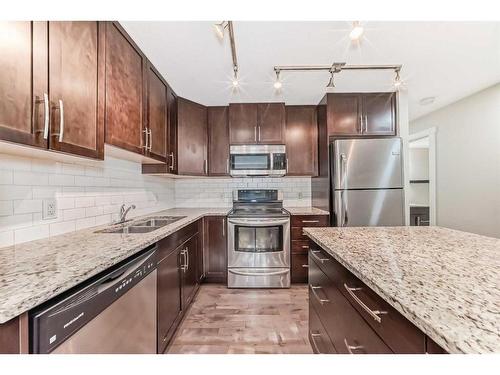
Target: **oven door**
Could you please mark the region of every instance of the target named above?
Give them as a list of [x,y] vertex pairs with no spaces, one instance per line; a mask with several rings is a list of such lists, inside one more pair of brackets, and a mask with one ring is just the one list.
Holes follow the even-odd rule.
[[269,268],[290,267],[290,218],[230,218],[228,221],[228,267],[259,268]]

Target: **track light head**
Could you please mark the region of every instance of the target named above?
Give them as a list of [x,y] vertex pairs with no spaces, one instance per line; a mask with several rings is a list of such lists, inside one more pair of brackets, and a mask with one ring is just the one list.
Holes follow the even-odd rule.
[[280,71],[278,70],[276,70],[276,80],[273,85],[276,90],[280,90],[282,87],[282,82],[280,80]]
[[222,21],[222,22],[214,24],[213,27],[214,27],[214,31],[218,38],[222,40],[224,37],[224,31],[228,24],[227,25],[227,21]]
[[352,42],[356,42],[360,40],[364,32],[364,30],[363,26],[361,26],[359,21],[355,21],[354,20],[353,25],[351,32],[350,31],[349,36]]
[[393,83],[396,90],[399,90],[401,87],[402,83],[400,75],[400,68],[396,69],[395,70],[395,76],[394,83]]
[[233,74],[232,85],[233,89],[237,89],[239,86],[238,73],[238,69],[235,65],[233,68]]
[[326,87],[328,91],[328,89],[333,89],[335,88],[334,79],[334,71],[332,70],[330,70],[330,75],[331,73],[329,81]]

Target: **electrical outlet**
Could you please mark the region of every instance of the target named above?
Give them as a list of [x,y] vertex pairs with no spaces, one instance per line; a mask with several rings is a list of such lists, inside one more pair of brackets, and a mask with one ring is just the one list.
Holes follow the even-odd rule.
[[55,199],[45,199],[44,201],[43,199],[43,204],[42,219],[47,220],[49,219],[53,219],[57,218],[57,204]]

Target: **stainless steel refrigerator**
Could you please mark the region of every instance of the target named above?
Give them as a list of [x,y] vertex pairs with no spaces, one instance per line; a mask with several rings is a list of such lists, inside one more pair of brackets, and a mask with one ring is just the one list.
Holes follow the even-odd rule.
[[380,139],[337,139],[330,144],[331,192],[331,214],[332,226],[395,226],[404,225],[404,203],[402,145],[401,138],[384,138]]

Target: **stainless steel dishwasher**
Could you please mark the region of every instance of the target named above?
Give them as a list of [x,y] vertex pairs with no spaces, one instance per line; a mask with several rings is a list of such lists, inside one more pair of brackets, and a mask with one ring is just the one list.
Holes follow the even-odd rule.
[[74,290],[67,296],[54,302],[50,302],[30,314],[31,346],[31,353],[122,353],[126,354],[137,353],[156,353],[156,297],[157,293],[156,266],[156,247],[154,246],[132,259]]

